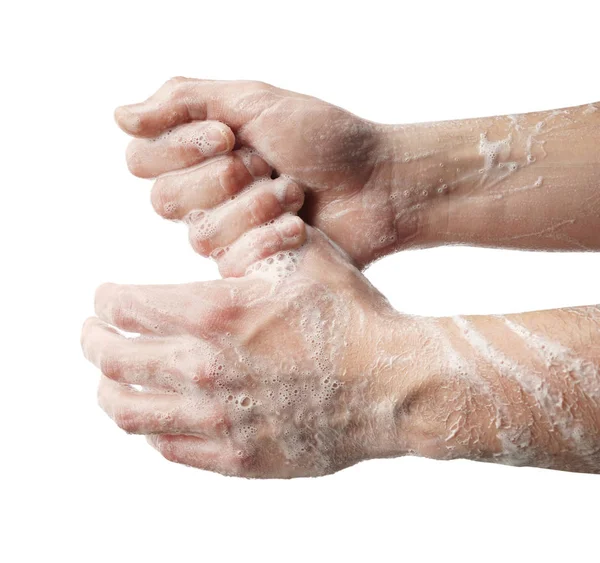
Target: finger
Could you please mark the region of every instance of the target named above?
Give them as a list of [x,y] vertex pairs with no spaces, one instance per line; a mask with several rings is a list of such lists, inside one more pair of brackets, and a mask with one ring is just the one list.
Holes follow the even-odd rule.
[[225,475],[237,475],[237,461],[227,446],[193,436],[161,434],[154,434],[146,437],[149,444],[158,451],[169,461],[182,464],[201,469],[215,472]]
[[231,129],[222,123],[214,121],[205,121],[182,125],[166,132],[153,139],[133,139],[127,149],[126,159],[129,170],[138,177],[147,178],[155,177],[163,173],[184,168],[198,164],[208,158],[231,151],[235,144],[235,137]]
[[178,335],[187,334],[203,339],[209,339],[223,332],[233,331],[240,320],[248,302],[258,297],[264,289],[255,280],[241,279],[176,285],[157,285],[139,286],[133,285],[103,284],[96,290],[95,303],[96,315],[105,322],[126,331],[144,334],[163,335]]
[[184,397],[177,394],[157,394],[138,391],[128,386],[117,383],[108,378],[102,376],[98,391],[98,401],[101,407],[115,422],[122,429],[129,433],[142,434],[162,433],[166,432],[176,434],[180,433],[195,434],[206,436],[214,436],[221,435],[224,429],[224,412],[219,410],[211,404],[207,398],[196,398],[192,401],[189,396]]
[[167,334],[167,317],[160,314],[160,307],[166,300],[165,293],[169,291],[169,286],[146,286],[124,285],[107,283],[97,287],[94,303],[96,315],[103,321],[120,329],[128,332],[153,335],[160,334]]
[[182,219],[193,210],[203,210],[210,209],[222,203],[239,192],[257,178],[270,175],[271,169],[267,163],[256,154],[245,149],[241,149],[225,156],[210,159],[195,167],[178,171],[160,176],[156,181],[153,187],[151,196],[153,207],[159,215],[169,219]]
[[267,84],[251,81],[213,81],[182,78],[174,78],[165,83],[156,93],[144,102],[120,107],[115,111],[116,123],[128,134],[141,137],[154,137],[175,126],[195,120],[216,120],[225,122],[235,130],[259,115],[266,109],[276,103],[279,98],[277,93],[281,91]]
[[103,372],[105,376],[120,383],[137,384],[152,388],[180,390],[191,382],[199,383],[201,374],[207,374],[210,370],[210,364],[215,355],[208,344],[200,340],[181,337],[159,338],[127,338],[98,318],[92,317],[85,322],[82,331],[82,347],[86,358]]
[[304,200],[304,193],[300,186],[288,178],[282,176],[274,180],[265,180],[259,181],[252,185],[235,199],[207,212],[192,212],[186,219],[190,227],[189,234],[190,242],[195,250],[201,255],[208,256],[216,249],[225,247],[253,228],[266,223],[287,212],[298,212]]
[[271,224],[255,228],[246,233],[226,249],[220,249],[214,252],[212,256],[217,261],[220,273],[224,277],[239,277],[245,275],[247,268],[253,264],[281,252],[293,250],[301,246],[306,241],[306,230],[304,222],[298,216],[287,214],[278,218]]

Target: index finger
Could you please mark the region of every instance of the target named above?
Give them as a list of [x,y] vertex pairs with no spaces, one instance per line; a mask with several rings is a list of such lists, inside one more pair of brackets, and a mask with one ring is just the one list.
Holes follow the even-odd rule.
[[277,101],[276,88],[265,83],[253,81],[220,81],[202,80],[177,77],[168,81],[153,95],[144,102],[118,107],[115,112],[115,119],[120,128],[130,135],[140,137],[154,137],[175,126],[195,120],[212,120],[221,121],[236,130],[253,119]]

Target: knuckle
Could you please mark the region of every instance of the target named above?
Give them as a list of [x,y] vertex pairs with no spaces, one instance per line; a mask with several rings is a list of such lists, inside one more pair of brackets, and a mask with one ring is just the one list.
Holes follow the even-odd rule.
[[172,102],[177,102],[184,101],[188,96],[190,88],[190,80],[178,77],[169,82],[169,97]]
[[199,322],[200,328],[204,333],[221,332],[231,325],[238,317],[240,308],[232,306],[225,306],[213,305],[205,310]]
[[307,234],[306,228],[306,224],[299,216],[295,216],[290,226],[290,230],[286,233],[290,236],[298,238],[299,242],[304,242],[306,238]]
[[[143,156],[142,149],[138,140],[134,139],[129,144],[126,150],[126,163],[129,170],[132,174],[139,177],[143,175]],[[141,128],[146,124],[140,124]]]
[[124,370],[122,362],[112,355],[110,351],[104,351],[101,353],[100,368],[101,372],[107,377],[116,381],[123,381]]
[[257,92],[262,92],[272,90],[273,86],[263,81],[254,80],[246,81],[246,87],[250,90]]
[[282,211],[281,205],[277,196],[273,193],[266,191],[258,191],[249,197],[248,210],[252,224],[257,225],[262,224],[270,220],[275,216]]
[[173,86],[181,83],[189,81],[189,79],[185,77],[181,76],[174,76],[167,80],[165,84]]
[[87,335],[94,327],[97,321],[96,317],[88,317],[84,322],[82,326],[82,335]]
[[174,462],[179,462],[179,457],[177,454],[177,450],[173,441],[167,436],[160,436],[156,442],[156,447],[162,456],[169,461]]
[[219,272],[222,278],[226,278],[237,277],[243,275],[243,269],[240,268],[240,264],[227,259],[223,259],[218,262],[218,266]]
[[200,211],[193,211],[185,219],[189,229],[188,234],[189,241],[193,249],[199,254],[206,257],[209,256],[214,249],[212,240],[217,233],[217,225],[210,212]]
[[294,216],[286,218],[285,222],[279,224],[275,224],[273,230],[277,232],[277,236],[280,243],[281,247],[290,248],[296,247],[300,245],[305,241],[306,235],[306,225],[298,216]]
[[161,453],[166,460],[174,463],[178,463],[179,462],[179,458],[176,452],[176,450],[173,445],[168,445],[166,446],[162,446]]
[[255,251],[253,258],[255,260],[261,260],[279,251],[283,245],[283,238],[275,228],[271,228],[264,231],[258,240],[254,241]]
[[113,301],[117,292],[117,288],[116,284],[108,283],[104,283],[96,288],[94,299],[94,304],[96,312],[98,312],[104,309],[109,306]]
[[214,429],[217,434],[222,436],[226,436],[230,435],[232,427],[231,421],[225,416],[221,416],[215,420],[212,425]]
[[191,378],[191,382],[197,386],[213,386],[216,380],[216,374],[211,370],[207,370],[203,367],[198,367],[194,372]]
[[227,195],[233,195],[240,191],[243,186],[246,185],[250,177],[249,173],[241,160],[235,157],[228,157],[223,164],[223,168],[219,175],[220,182],[223,189]]
[[84,352],[88,350],[93,342],[92,337],[93,333],[97,320],[95,317],[90,317],[84,321],[81,329],[80,342],[82,348]]
[[178,206],[172,185],[165,178],[158,178],[155,182],[151,192],[151,203],[156,213],[161,216],[168,219],[176,218]]
[[110,315],[113,323],[125,330],[133,332],[136,332],[137,324],[135,318],[135,301],[131,290],[125,286],[118,286],[118,290],[116,292],[112,301],[109,305]]
[[[196,375],[200,381],[207,385],[207,383],[214,388],[223,388],[223,376],[225,367],[222,359],[216,358],[210,362],[202,366],[197,370]],[[214,405],[210,407],[216,412],[218,407]],[[221,416],[225,413],[220,409],[218,415]],[[217,418],[216,413],[212,417]]]
[[113,419],[117,426],[123,430],[128,433],[136,433],[139,429],[139,422],[138,418],[134,412],[128,409],[118,409],[113,414]]
[[102,301],[107,298],[109,298],[114,294],[117,287],[114,283],[107,282],[103,283],[96,288],[95,297],[95,301],[98,302]]
[[126,306],[124,303],[120,302],[114,305],[112,311],[112,315],[115,323],[119,326],[125,328],[133,326],[132,311],[131,307]]
[[210,239],[202,230],[195,226],[191,226],[189,230],[189,241],[191,245],[195,252],[207,258],[212,252],[212,247]]
[[183,85],[190,83],[193,80],[182,76],[176,76],[170,78],[164,83],[163,87],[172,94],[174,94],[180,90]]

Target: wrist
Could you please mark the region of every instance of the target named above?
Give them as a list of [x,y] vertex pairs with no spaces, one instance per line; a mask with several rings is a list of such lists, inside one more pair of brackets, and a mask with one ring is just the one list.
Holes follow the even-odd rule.
[[[557,167],[557,157],[551,153],[559,141],[552,139],[552,131],[573,127],[573,122],[589,122],[583,116],[588,109],[576,108],[570,112],[560,111],[394,126],[380,126],[376,178],[387,186],[394,213],[400,248],[432,246],[443,244],[465,244],[495,246],[499,241],[505,246],[507,235],[525,235],[531,238],[531,232],[544,231],[545,216],[533,209],[536,199],[528,197],[544,185],[547,190],[551,180],[560,181],[560,174],[555,171],[553,177],[546,176],[552,164]],[[520,230],[513,219],[528,207],[527,222],[522,220]]]
[[417,124],[413,125],[382,125],[379,130],[380,138],[375,169],[373,176],[374,182],[384,186],[394,218],[394,225],[397,235],[397,246],[394,250],[435,246],[446,243],[446,229],[448,222],[448,199],[452,190],[452,168],[465,167],[468,160],[472,160],[465,147],[459,148],[442,147],[442,143],[450,145],[436,134],[433,124]]
[[[499,376],[504,369],[502,354],[494,361],[480,356],[474,348],[484,346],[484,354],[488,353],[487,342],[480,332],[492,334],[498,321],[493,317],[476,317],[430,318],[421,317],[413,320],[414,325],[409,340],[416,349],[405,374],[399,373],[398,377],[407,379],[409,392],[404,391],[398,397],[396,435],[407,453],[437,459],[454,459],[459,458],[513,463],[526,453],[520,440],[530,431],[532,407],[522,395],[522,388],[518,385],[511,385],[510,378]],[[405,341],[404,333],[400,330],[400,342]]]
[[376,325],[371,332],[376,335],[368,355],[370,362],[362,371],[370,378],[369,385],[375,392],[368,413],[371,418],[367,426],[373,428],[373,435],[367,437],[366,458],[396,457],[411,454],[430,457],[441,457],[439,445],[443,432],[433,412],[439,408],[439,391],[443,386],[443,375],[438,358],[438,344],[428,331],[428,319],[401,314],[391,310],[385,310],[379,313]]
[[526,139],[512,149],[506,141],[511,138],[512,119],[503,117],[487,118],[381,127],[380,160],[380,178],[389,184],[390,198],[393,202],[399,241],[403,240],[403,234],[410,230],[412,237],[405,240],[404,247],[424,247],[455,243],[476,243],[478,234],[485,233],[502,208],[494,198],[485,197],[483,187],[500,183],[518,169],[526,165],[531,155],[526,154]]
[[395,313],[382,316],[382,328],[386,336],[380,340],[374,354],[377,369],[373,374],[378,384],[378,406],[374,410],[380,413],[392,412],[387,418],[383,417],[374,425],[378,430],[378,437],[369,453],[369,457],[395,457],[409,454],[436,459],[492,459],[497,455],[498,439],[488,394],[494,385],[469,379],[470,360],[462,357],[467,351],[460,347],[461,338],[452,319],[415,317]]

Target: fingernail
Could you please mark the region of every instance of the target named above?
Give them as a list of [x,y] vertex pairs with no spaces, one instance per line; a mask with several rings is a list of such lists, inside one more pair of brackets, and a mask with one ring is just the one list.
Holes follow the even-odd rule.
[[227,136],[223,132],[220,128],[216,127],[210,127],[206,132],[206,139],[211,142],[212,153],[217,154],[229,151],[229,144]]
[[270,169],[269,166],[262,158],[255,154],[250,154],[248,160],[247,168],[253,177],[260,177],[268,174]]

